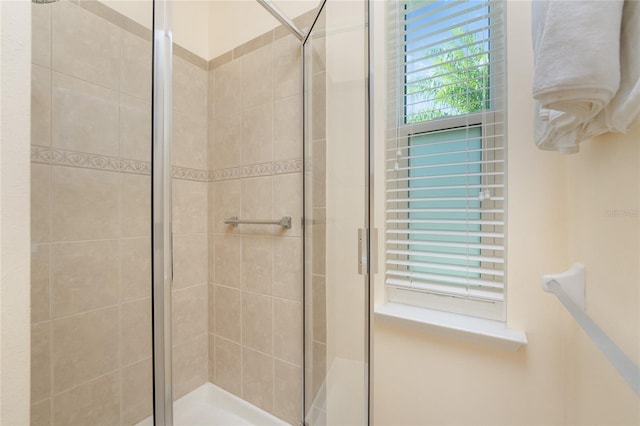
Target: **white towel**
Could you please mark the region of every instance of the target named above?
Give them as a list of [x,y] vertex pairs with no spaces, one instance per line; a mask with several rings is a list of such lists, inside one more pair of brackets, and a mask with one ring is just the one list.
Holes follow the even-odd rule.
[[584,134],[587,123],[603,110],[618,90],[620,82],[620,29],[623,5],[623,1],[566,1],[542,0],[533,2],[533,17],[532,34],[534,50],[534,71],[533,94],[538,103],[538,114],[536,118],[536,143],[540,148],[565,152],[576,152],[579,140]]
[[586,128],[584,134],[585,138],[592,137],[610,131],[624,133],[640,120],[640,1],[632,1],[626,0],[624,4],[621,28],[620,45],[620,85],[618,91],[614,97],[604,109]]

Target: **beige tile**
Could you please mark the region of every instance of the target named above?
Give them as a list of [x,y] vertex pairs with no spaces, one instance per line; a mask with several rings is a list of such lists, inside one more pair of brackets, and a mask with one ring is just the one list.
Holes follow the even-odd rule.
[[208,382],[215,383],[215,334],[208,334]]
[[215,286],[215,334],[226,339],[239,343],[241,342],[241,325],[242,293],[240,290],[219,286]]
[[244,110],[267,103],[271,103],[272,99],[272,92],[273,84],[272,80],[273,66],[273,45],[269,44],[243,56],[240,60],[242,72],[242,106]]
[[326,74],[323,72],[312,76],[311,79],[311,86],[310,107],[309,114],[313,117],[310,124],[312,141],[326,138]]
[[281,228],[276,230],[279,235],[284,235],[290,237],[297,236],[302,237],[302,218],[303,193],[302,173],[292,173],[294,174],[279,175],[273,176],[273,217],[278,218],[284,216],[290,216],[292,219],[292,228],[287,230]]
[[[256,219],[263,220],[272,219],[273,185],[273,179],[270,175],[266,177],[243,179],[241,182],[241,212],[240,217],[244,219]],[[254,234],[269,235],[275,232],[280,232],[278,226],[262,225],[240,225],[240,232],[247,234]]]
[[273,323],[272,298],[269,296],[265,296],[253,293],[243,292],[242,297],[242,342],[243,346],[271,355],[273,352]]
[[32,245],[31,258],[31,322],[36,323],[48,320],[50,319],[50,282],[49,278],[50,266],[49,257],[50,253],[50,249],[49,245]]
[[326,281],[324,276],[314,275],[312,277],[312,304],[311,308],[312,314],[312,323],[311,327],[312,331],[312,337],[314,341],[326,343],[327,326],[326,305]]
[[227,52],[222,54],[210,60],[208,64],[208,69],[210,70],[214,70],[227,63],[231,62],[233,59],[233,51],[229,51]]
[[318,140],[311,143],[312,159],[311,185],[312,193],[311,198],[313,207],[326,207],[326,140]]
[[121,176],[121,215],[122,213],[121,226],[122,237],[133,237],[150,236],[151,230],[151,180],[150,176],[134,174],[127,174],[123,173]]
[[173,105],[175,109],[188,114],[195,114],[199,112],[204,112],[206,118],[207,98],[207,71],[206,71],[187,61],[174,55],[173,60]]
[[312,379],[310,382],[311,386],[311,401],[315,398],[326,379],[326,373],[327,369],[326,360],[326,351],[327,349],[325,344],[316,342],[314,341],[312,345],[312,361],[311,359]]
[[274,400],[274,404],[273,413],[291,424],[299,424],[302,414],[302,372],[301,368],[275,359]]
[[51,166],[32,163],[31,166],[31,242],[48,242],[50,231],[50,206],[51,174]]
[[215,71],[215,83],[216,93],[215,102],[216,120],[222,120],[232,116],[240,116],[242,111],[242,96],[238,96],[242,92],[241,64],[240,60],[235,60],[218,67]]
[[302,366],[302,348],[303,344],[302,327],[302,306],[300,302],[294,302],[277,299],[273,299],[273,312],[274,318],[273,322],[274,338],[274,356],[277,358],[299,366]]
[[30,426],[51,426],[51,402],[50,398],[45,400],[31,405],[30,416]]
[[142,99],[127,95],[121,93],[120,98],[120,154],[122,158],[150,162],[152,146],[151,125],[152,110],[150,101],[146,99]]
[[94,426],[101,425],[115,425],[120,423],[120,382],[119,373],[115,372],[79,386],[54,398],[54,407],[53,416],[55,425],[84,426],[90,425]]
[[276,238],[273,239],[273,255],[274,259],[273,278],[273,295],[279,297],[295,301],[302,301],[302,242],[301,238],[296,237],[292,238]]
[[45,67],[51,68],[52,23],[52,14],[53,4],[39,4],[31,3],[31,32],[32,36],[31,41],[31,57],[32,63]]
[[213,149],[210,155],[212,159],[212,168],[215,170],[236,167],[241,165],[241,147],[242,115],[239,113],[234,115],[219,113],[214,117],[214,142]]
[[206,233],[207,221],[207,183],[177,179],[173,179],[173,232],[177,234],[182,233]]
[[274,360],[269,356],[253,351],[249,349],[243,348],[242,357],[242,378],[243,382],[242,391],[242,395],[245,400],[269,412],[273,411],[274,369]]
[[214,355],[215,384],[236,395],[240,396],[242,383],[241,381],[242,373],[241,367],[242,363],[241,346],[228,340],[217,337],[215,339],[215,357]]
[[119,156],[119,92],[58,73],[53,74],[53,100],[52,145],[57,148],[102,155],[113,156]]
[[133,239],[124,239],[120,240],[120,246],[121,254],[120,258],[121,278],[121,300],[126,302],[151,296],[151,243],[150,238],[137,238]]
[[242,254],[241,237],[232,235],[215,235],[215,283],[233,287],[241,287],[241,278]]
[[136,424],[146,418],[152,415],[153,407],[153,390],[152,363],[151,358],[122,369],[122,392],[121,396],[122,416],[122,424],[127,426]]
[[174,250],[173,254],[174,274],[173,289],[182,288],[190,286],[207,284],[208,280],[207,261],[208,263],[207,248],[207,234],[180,234],[174,236],[173,241]]
[[172,161],[175,166],[206,170],[208,162],[207,157],[207,122],[206,109],[200,111],[190,112],[184,112],[174,107],[173,122],[173,142]]
[[119,209],[120,189],[120,177],[118,173],[57,166],[53,166],[52,177],[51,204],[51,226],[52,241],[67,241],[88,240],[108,238],[118,238],[120,234],[120,213]]
[[224,224],[224,219],[234,216],[240,217],[241,213],[240,209],[241,203],[241,182],[238,180],[230,180],[226,181],[213,182],[215,195],[214,210],[214,218],[215,232],[219,233],[228,232],[239,232],[239,228],[235,228],[229,225]]
[[152,305],[151,298],[144,299],[122,304],[121,338],[122,346],[122,365],[125,366],[152,357],[152,322],[151,313]]
[[208,323],[207,328],[209,333],[215,333],[215,287],[213,284],[209,284],[207,292],[208,298],[208,307],[207,311],[208,319]]
[[119,88],[120,70],[121,31],[118,27],[99,17],[68,2],[62,2],[55,5],[53,15],[53,66],[55,70],[88,81],[117,90]]
[[51,353],[50,349],[51,341],[51,322],[45,322],[32,326],[31,331],[31,401],[39,401],[51,397]]
[[216,139],[215,100],[215,72],[211,69],[208,73],[208,90],[207,113],[207,169],[212,170],[216,169],[215,143]]
[[145,40],[127,31],[122,31],[122,38],[121,89],[121,92],[149,101],[151,100],[152,50],[151,42]]
[[179,290],[172,292],[172,345],[178,345],[196,337],[207,334],[207,322],[208,318],[207,309],[208,302],[207,285],[201,285]]
[[[215,283],[215,263],[216,259],[215,250],[215,241],[216,235],[211,233],[207,234],[208,250],[208,257],[207,261],[208,261],[207,267],[208,277],[208,282],[211,284]],[[209,215],[211,216],[213,212],[209,211]]]
[[118,307],[112,307],[53,321],[53,373],[54,393],[58,393],[114,370],[119,366],[119,338],[120,324]]
[[273,157],[274,161],[281,160],[302,158],[302,99],[301,95],[295,95],[290,97],[279,100],[274,103],[273,122]]
[[31,72],[31,143],[34,145],[47,146],[51,146],[51,126],[52,82],[52,73],[50,69],[41,67],[37,65],[32,65]]
[[258,236],[246,235],[242,237],[242,288],[248,290],[259,293],[268,295],[272,295],[273,259],[273,246],[272,237],[266,236]]
[[253,165],[272,161],[273,157],[272,131],[273,129],[273,107],[271,101],[248,109],[244,109],[242,115],[241,161],[241,165]]
[[208,371],[207,363],[208,357],[208,342],[206,334],[187,341],[182,344],[173,347],[172,362],[173,360],[173,396],[174,400],[188,393],[203,384],[207,381]]
[[51,282],[53,318],[64,316],[112,305],[118,303],[120,288],[119,263],[120,257],[118,240],[105,240],[99,241],[72,243],[51,244]]
[[278,39],[274,44],[274,98],[279,99],[293,95],[302,93],[302,71],[300,46],[299,41],[291,35]]
[[207,227],[207,232],[211,234],[215,233],[215,206],[216,202],[215,189],[215,182],[207,182],[207,221],[208,219]]
[[[308,58],[309,66],[309,70],[312,75],[325,72],[326,70],[327,57],[326,52],[326,37],[318,37],[311,40],[310,58]],[[315,28],[319,29],[322,28],[326,28],[326,24],[322,24],[319,22],[317,22]]]
[[313,224],[311,228],[312,246],[311,258],[312,262],[312,273],[322,275],[326,275],[325,267],[326,263],[326,216],[325,209],[321,208],[313,208]]
[[269,46],[273,41],[273,31],[268,31],[240,45],[233,49],[233,58],[239,58],[245,55],[247,55],[265,46]]

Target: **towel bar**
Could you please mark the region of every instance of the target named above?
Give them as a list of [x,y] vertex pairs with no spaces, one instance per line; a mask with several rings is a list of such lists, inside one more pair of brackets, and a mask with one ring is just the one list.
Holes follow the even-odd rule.
[[551,275],[544,275],[542,279],[542,286],[545,291],[555,294],[561,302],[596,345],[603,353],[637,395],[640,395],[640,369],[590,317],[584,312],[584,266],[577,262],[571,269],[563,273]]
[[280,219],[274,220],[241,220],[236,216],[226,218],[223,223],[236,227],[240,224],[247,224],[270,225],[280,225],[284,229],[291,229],[291,216],[284,216]]

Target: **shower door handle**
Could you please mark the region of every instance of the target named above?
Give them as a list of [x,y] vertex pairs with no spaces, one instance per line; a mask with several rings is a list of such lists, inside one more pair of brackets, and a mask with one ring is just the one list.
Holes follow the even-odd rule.
[[377,273],[377,228],[360,228],[358,231],[358,274],[363,275]]
[[368,243],[369,245],[369,229],[363,228],[358,228],[358,273],[361,275],[367,275],[369,272]]

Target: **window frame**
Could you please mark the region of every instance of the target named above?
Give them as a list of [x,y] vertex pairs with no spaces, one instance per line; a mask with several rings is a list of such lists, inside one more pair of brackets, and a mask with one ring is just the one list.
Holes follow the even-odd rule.
[[[437,131],[461,129],[480,125],[481,133],[482,161],[489,161],[501,157],[503,161],[502,192],[501,199],[503,211],[502,216],[503,225],[482,225],[481,232],[497,232],[501,234],[503,252],[500,257],[504,260],[500,269],[505,273],[501,280],[503,301],[489,301],[455,296],[450,293],[408,288],[387,284],[385,275],[385,288],[388,301],[500,321],[506,321],[507,272],[506,267],[507,250],[506,245],[507,211],[506,204],[507,182],[507,172],[505,104],[506,84],[504,58],[506,54],[506,35],[501,35],[496,41],[493,34],[489,38],[489,88],[496,91],[496,96],[490,96],[489,109],[473,113],[435,119],[419,122],[405,123],[405,115],[406,87],[404,63],[406,57],[404,36],[405,32],[403,22],[399,20],[394,37],[396,41],[396,55],[404,59],[396,63],[389,76],[395,76],[396,84],[402,90],[395,90],[395,94],[390,97],[390,107],[395,110],[395,127],[389,130],[395,133],[396,146],[401,149],[410,149],[410,138]],[[396,178],[409,177],[409,158],[397,161],[402,172],[396,172]],[[498,7],[502,10],[501,18],[504,23],[504,2],[488,0],[489,16],[495,12],[490,9]],[[481,210],[496,209],[496,200],[481,200]],[[482,186],[495,184],[496,176],[482,176]],[[390,259],[408,260],[409,256],[385,253],[385,260]],[[387,213],[386,218],[409,218],[409,212],[405,213]],[[498,214],[484,211],[481,215],[481,220],[491,220]],[[497,169],[494,163],[483,164],[483,172],[491,172]],[[409,192],[398,192],[394,198],[410,199]],[[496,238],[492,237],[482,237],[481,244],[492,244]],[[410,201],[403,203],[395,203],[398,209],[408,209]],[[483,249],[480,255],[494,256],[494,250]],[[395,239],[409,239],[409,231],[405,234],[396,234]],[[490,276],[481,275],[481,279],[490,279]],[[480,267],[485,267],[487,263],[481,262]],[[403,270],[410,270],[410,266],[405,266]],[[393,268],[401,271],[400,265]],[[397,225],[393,228],[398,229],[402,225]],[[501,147],[499,152],[495,147]],[[386,195],[385,200],[391,199]],[[495,228],[501,228],[498,232]]]

